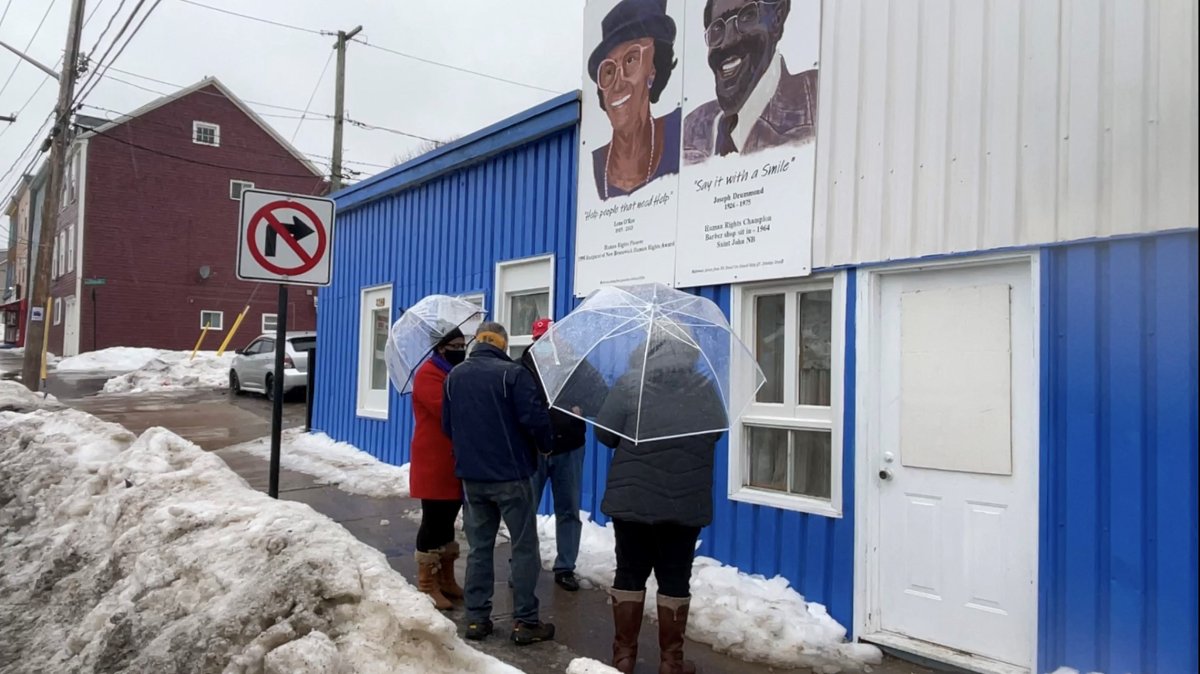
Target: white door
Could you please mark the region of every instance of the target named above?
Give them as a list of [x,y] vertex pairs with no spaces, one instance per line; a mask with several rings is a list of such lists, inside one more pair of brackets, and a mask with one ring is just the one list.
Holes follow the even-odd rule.
[[1031,265],[1029,259],[976,266],[877,274],[871,321],[873,358],[866,380],[878,388],[869,408],[868,481],[875,518],[867,568],[876,578],[869,624],[883,642],[982,671],[1028,671],[1034,666],[1036,631],[1038,401],[1035,299]]
[[78,355],[79,347],[79,319],[77,298],[73,295],[64,299],[64,336],[63,353],[64,357]]

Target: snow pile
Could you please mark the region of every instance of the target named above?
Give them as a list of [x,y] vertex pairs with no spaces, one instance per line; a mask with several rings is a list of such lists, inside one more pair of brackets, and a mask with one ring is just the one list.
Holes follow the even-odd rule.
[[[696,557],[691,584],[692,597],[687,634],[690,639],[711,645],[716,650],[746,661],[759,662],[778,667],[805,667],[824,674],[861,669],[866,665],[880,663],[883,654],[874,646],[845,642],[847,630],[829,616],[824,606],[806,601],[782,576],[770,579],[745,573],[707,557]],[[603,588],[611,588],[616,568],[614,531],[611,524],[602,526],[586,517],[586,512],[576,573],[588,581]],[[538,534],[544,569],[552,569],[557,554],[554,516],[543,515],[538,517]],[[657,618],[654,600],[648,598],[646,613],[652,620]],[[648,582],[647,594],[653,596],[658,588],[652,575]]]
[[32,392],[23,385],[12,381],[0,381],[0,412],[10,411],[15,412],[28,412],[40,409],[51,409],[59,407],[56,397]]
[[20,663],[20,671],[211,672],[272,674],[512,672],[516,670],[470,648],[456,636],[455,626],[387,564],[385,557],[304,504],[274,500],[252,490],[217,457],[163,429],[151,429],[140,437],[80,412],[39,410],[25,415],[0,411],[0,592],[0,663]]
[[[1061,667],[1051,674],[1081,674],[1079,671],[1069,667]],[[1099,674],[1101,673],[1095,672],[1090,673],[1093,674]]]
[[592,659],[583,657],[572,660],[567,669],[565,674],[610,674],[618,671],[608,665]]
[[228,352],[219,357],[213,352],[199,352],[192,361],[190,352],[164,351],[134,371],[109,379],[102,390],[107,393],[133,393],[193,389],[214,389],[227,388],[230,370],[235,354]]
[[141,368],[154,359],[167,352],[158,349],[127,347],[114,347],[65,358],[58,362],[56,368],[59,372],[76,371],[98,372],[102,371],[127,372]]
[[[376,498],[409,497],[409,465],[396,466],[381,462],[369,454],[350,444],[336,441],[323,433],[306,433],[298,429],[283,431],[281,439],[281,466],[286,469],[311,475],[320,483],[335,485],[347,492]],[[239,451],[265,459],[270,458],[270,437],[263,438],[231,447],[226,451]]]

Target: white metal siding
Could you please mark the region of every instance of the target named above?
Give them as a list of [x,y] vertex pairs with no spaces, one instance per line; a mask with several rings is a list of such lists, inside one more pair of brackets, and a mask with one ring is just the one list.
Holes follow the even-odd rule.
[[1197,2],[1189,0],[826,0],[823,15],[820,121],[813,267],[862,263],[1197,226]]

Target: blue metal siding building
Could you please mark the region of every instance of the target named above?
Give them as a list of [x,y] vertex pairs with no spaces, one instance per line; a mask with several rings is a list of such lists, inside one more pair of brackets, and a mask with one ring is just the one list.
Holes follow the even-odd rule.
[[[1041,247],[1040,450],[1038,668],[1048,673],[1060,666],[1107,672],[1197,672],[1197,373],[1197,234],[1193,231]],[[386,421],[356,414],[361,289],[391,284],[391,320],[405,307],[429,294],[484,294],[486,307],[494,304],[497,263],[550,253],[554,258],[553,311],[560,318],[573,308],[577,98],[570,93],[336,194],[338,213],[333,285],[319,292],[318,330],[321,334],[314,427],[396,465],[408,462],[412,419],[407,400],[389,391]],[[807,599],[824,604],[842,625],[855,625],[855,464],[856,392],[855,286],[860,272],[847,270],[842,433],[842,517],[834,518],[732,501],[725,495],[729,456],[725,442],[717,451],[715,522],[703,533],[700,552],[751,573],[785,576]],[[587,450],[582,508],[604,523],[600,510],[609,453],[592,443]],[[730,313],[733,289],[721,286],[695,290]]]

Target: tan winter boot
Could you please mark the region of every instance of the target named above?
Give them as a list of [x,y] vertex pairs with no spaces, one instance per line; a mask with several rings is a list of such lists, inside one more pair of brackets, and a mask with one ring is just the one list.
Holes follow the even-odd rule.
[[442,592],[440,587],[439,576],[441,565],[441,550],[425,552],[416,551],[415,556],[418,566],[418,589],[422,592],[431,596],[438,610],[447,610],[453,608],[453,604]]
[[455,580],[455,562],[460,556],[460,547],[458,542],[451,542],[443,547],[440,556],[440,567],[439,582],[441,591],[443,595],[453,600],[462,599],[464,595],[463,589]]
[[644,613],[645,591],[636,592],[613,589],[610,592],[613,604],[614,635],[613,648],[613,667],[623,674],[631,674],[636,666],[639,638]]
[[676,598],[659,594],[657,598],[657,612],[659,624],[660,661],[659,674],[696,674],[695,664],[683,659],[683,649],[689,610],[690,598]]

